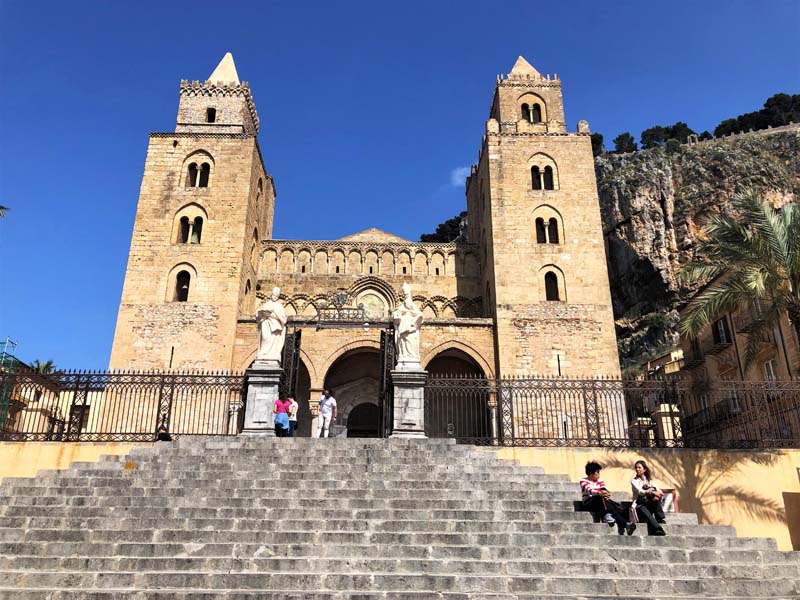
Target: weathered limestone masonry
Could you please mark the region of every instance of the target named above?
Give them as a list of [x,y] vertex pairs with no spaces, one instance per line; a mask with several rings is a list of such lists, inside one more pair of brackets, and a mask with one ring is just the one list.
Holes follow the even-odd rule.
[[254,294],[258,239],[271,236],[274,195],[271,178],[266,174],[256,138],[258,119],[248,84],[239,82],[231,56],[227,56],[205,84],[181,82],[178,116],[175,133],[151,133],[110,364],[111,368],[187,368],[208,369],[231,368],[238,314]]
[[[248,84],[239,82],[233,60],[228,54],[205,83],[182,81],[176,132],[151,134],[111,361],[111,368],[180,369],[193,368],[245,370],[254,362],[258,339],[254,315],[258,296],[278,285],[292,327],[302,327],[297,397],[300,405],[300,435],[306,435],[322,387],[335,387],[340,417],[335,426],[349,427],[349,413],[360,406],[362,416],[378,403],[380,332],[402,299],[400,289],[407,282],[425,318],[421,340],[421,367],[432,373],[455,373],[489,377],[523,375],[617,375],[618,363],[588,125],[581,121],[578,133],[566,133],[560,79],[542,76],[520,57],[509,75],[499,79],[478,164],[467,181],[468,230],[453,243],[416,243],[374,228],[335,240],[271,240],[275,195],[272,178],[266,173],[256,139],[259,121]],[[330,329],[308,328],[335,297],[346,299],[346,308],[364,307],[365,326]]]
[[503,376],[534,373],[572,375],[619,375],[613,319],[588,124],[582,120],[576,133],[566,133],[560,79],[541,75],[520,56],[508,77],[499,77],[478,165],[474,167],[466,185],[471,238],[480,240],[486,303],[494,308],[498,370]]

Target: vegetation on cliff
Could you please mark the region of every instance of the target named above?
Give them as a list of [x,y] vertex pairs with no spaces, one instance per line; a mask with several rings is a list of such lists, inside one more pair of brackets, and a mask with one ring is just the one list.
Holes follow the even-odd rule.
[[678,309],[697,291],[697,282],[682,281],[678,276],[680,267],[696,259],[698,234],[713,215],[737,216],[730,200],[736,195],[752,188],[777,205],[800,198],[800,129],[788,132],[754,134],[686,146],[670,151],[660,147],[631,154],[610,154],[597,157],[595,163],[620,357],[624,368],[636,365],[656,356],[677,343]]

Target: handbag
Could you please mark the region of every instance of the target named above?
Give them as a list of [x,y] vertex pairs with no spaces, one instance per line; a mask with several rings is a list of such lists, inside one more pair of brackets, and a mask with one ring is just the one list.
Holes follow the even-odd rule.
[[629,511],[628,522],[630,523],[634,523],[638,524],[639,522],[638,513],[636,509],[635,504],[631,504]]

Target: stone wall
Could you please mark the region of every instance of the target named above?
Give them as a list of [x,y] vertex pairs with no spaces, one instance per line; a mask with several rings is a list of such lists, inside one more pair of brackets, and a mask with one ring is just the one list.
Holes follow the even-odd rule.
[[[191,133],[151,134],[110,363],[111,368],[164,369],[206,368],[211,369],[230,368],[236,326],[245,279],[249,275],[254,296],[256,254],[249,258],[253,230],[260,224],[263,232],[270,234],[274,201],[255,138],[243,135]],[[205,218],[199,243],[182,243],[176,236],[178,229],[176,221],[187,206],[194,206]],[[186,168],[190,161],[212,163],[208,187],[187,187]],[[182,270],[190,274],[188,302],[176,302],[177,276]],[[259,179],[264,187],[256,210]]]
[[[503,375],[540,374],[557,374],[557,361],[562,363],[561,375],[619,375],[610,295],[589,135],[585,133],[525,134],[502,132],[497,122],[489,119],[481,160],[467,188],[488,186],[489,192],[482,206],[473,207],[480,216],[482,244],[488,249],[483,255],[488,293],[497,317],[497,342],[500,370]],[[535,220],[542,215],[547,220],[555,218],[560,232],[558,243],[538,243]],[[550,164],[554,172],[554,190],[532,190],[531,168]],[[552,272],[558,284],[558,301],[546,300],[545,276]],[[499,93],[517,95],[521,90],[500,88]]]

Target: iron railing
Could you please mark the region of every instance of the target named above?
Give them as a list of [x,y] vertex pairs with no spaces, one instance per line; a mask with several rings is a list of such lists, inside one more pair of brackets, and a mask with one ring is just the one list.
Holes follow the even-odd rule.
[[[425,384],[425,424],[428,437],[452,437],[460,442],[484,445],[689,448],[800,448],[800,381],[731,382],[676,379],[646,380],[540,378],[485,379],[431,375]],[[0,373],[0,441],[153,441],[162,427],[173,437],[192,435],[237,435],[242,429],[245,376],[233,373],[117,372],[63,372],[44,374],[22,368]],[[384,407],[385,426],[391,416],[391,403]],[[388,380],[383,395],[390,399]]]
[[707,382],[675,379],[645,380],[537,378],[495,379],[431,376],[426,383],[425,394],[426,434],[430,437],[450,437],[467,444],[555,447],[571,446],[602,447],[777,448],[800,447],[800,381],[760,382]]
[[44,374],[22,368],[14,373],[0,373],[1,396],[8,405],[0,422],[0,440],[15,441],[153,441],[160,427],[172,437],[187,435],[235,435],[239,432],[244,413],[242,391],[244,380],[242,374],[201,372],[191,373],[153,372],[63,372]]

